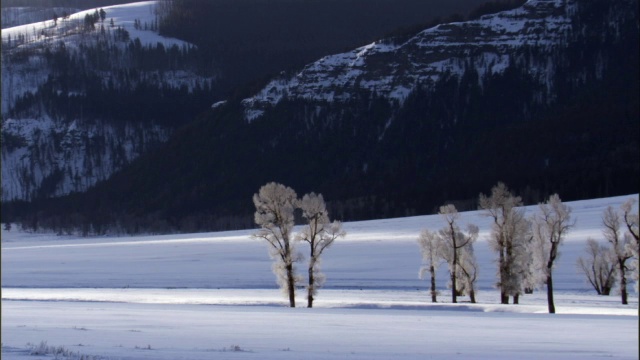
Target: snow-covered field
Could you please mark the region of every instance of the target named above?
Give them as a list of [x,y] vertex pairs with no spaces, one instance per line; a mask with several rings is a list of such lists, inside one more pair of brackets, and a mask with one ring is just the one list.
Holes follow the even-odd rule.
[[[576,268],[576,259],[583,254],[587,236],[601,240],[601,214],[608,205],[618,208],[626,199],[635,195],[570,203],[577,223],[562,247],[554,274],[557,315],[547,315],[545,289],[521,297],[520,305],[500,305],[495,283],[495,257],[488,247],[489,221],[477,212],[462,213],[461,221],[476,223],[482,231],[476,249],[480,270],[478,304],[463,302],[451,305],[445,265],[438,274],[439,304],[430,303],[426,281],[417,279],[421,261],[416,240],[421,229],[437,229],[444,225],[439,215],[346,223],[347,236],[325,252],[322,266],[328,280],[316,299],[314,309],[307,309],[302,288],[298,292],[298,308],[292,309],[276,285],[265,243],[250,239],[251,230],[200,234],[106,238],[83,238],[2,231],[2,359],[53,358],[69,359],[78,354],[99,359],[420,359],[476,358],[481,359],[580,359],[605,357],[638,359],[638,296],[630,285],[630,305],[621,305],[619,295],[597,296]],[[28,355],[42,351],[50,355]]]

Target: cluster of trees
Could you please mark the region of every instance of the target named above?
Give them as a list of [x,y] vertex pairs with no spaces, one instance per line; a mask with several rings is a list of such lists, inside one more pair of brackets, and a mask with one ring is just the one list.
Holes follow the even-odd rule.
[[634,212],[636,200],[632,198],[623,203],[619,210],[609,206],[602,215],[603,233],[606,243],[602,244],[591,238],[587,239],[586,251],[587,255],[576,260],[578,267],[585,275],[588,281],[599,295],[609,295],[613,287],[618,283],[622,304],[628,304],[627,278],[630,273],[635,283],[635,290],[638,291],[638,283],[640,274],[639,258],[640,242],[638,212]]
[[[571,208],[562,202],[557,194],[551,195],[546,202],[539,204],[537,212],[527,218],[520,196],[514,196],[504,183],[499,183],[491,189],[491,195],[480,194],[478,202],[483,215],[491,219],[490,246],[497,256],[497,287],[500,291],[500,302],[518,304],[521,294],[531,293],[543,284],[546,288],[548,312],[555,313],[553,282],[554,264],[560,253],[560,247],[575,222],[571,217]],[[319,267],[321,254],[337,239],[346,235],[339,221],[330,222],[328,212],[322,195],[308,194],[299,199],[294,190],[279,183],[271,182],[261,187],[253,197],[255,208],[255,223],[261,227],[252,237],[266,241],[269,246],[270,254],[275,261],[273,269],[280,287],[288,297],[290,306],[295,308],[295,288],[302,278],[297,275],[295,265],[304,258],[295,245],[305,241],[309,246],[307,306],[312,308],[315,293],[325,281]],[[474,254],[474,245],[480,231],[474,223],[461,227],[459,214],[453,203],[440,206],[439,212],[445,225],[437,231],[426,229],[421,232],[418,241],[423,261],[420,271],[421,277],[429,273],[431,302],[437,302],[436,270],[443,262],[448,265],[452,304],[457,302],[457,296],[468,296],[474,304],[479,267]],[[630,199],[622,205],[620,214],[610,207],[603,213],[604,237],[612,247],[601,246],[593,238],[587,241],[588,259],[580,258],[577,263],[599,294],[607,295],[614,284],[614,276],[618,275],[623,305],[627,303],[626,277],[633,270],[637,288],[638,276],[638,213],[633,211],[636,199]],[[297,209],[305,225],[298,234],[292,233]],[[626,228],[621,235],[621,220]],[[632,265],[627,264],[630,259],[634,261]]]
[[[563,241],[575,223],[571,218],[571,208],[562,202],[557,194],[551,195],[545,203],[541,203],[537,212],[526,218],[521,198],[514,195],[502,182],[493,187],[489,196],[481,194],[479,198],[479,207],[484,215],[493,220],[489,242],[491,248],[497,255],[497,287],[500,291],[500,302],[507,305],[511,296],[515,305],[523,293],[531,293],[542,284],[546,286],[548,311],[555,314],[555,306],[553,294],[553,268]],[[638,252],[640,245],[638,238],[638,213],[633,211],[636,199],[628,199],[618,212],[611,207],[607,208],[603,215],[604,237],[610,246],[602,245],[590,238],[587,242],[587,258],[578,258],[578,265],[598,294],[608,295],[618,278],[622,304],[627,304],[627,275],[632,273],[638,287]],[[432,302],[437,302],[436,270],[443,261],[447,263],[450,275],[449,285],[453,303],[457,303],[457,296],[468,295],[471,302],[475,303],[475,282],[477,278],[478,266],[474,256],[473,245],[478,235],[478,227],[472,224],[467,225],[466,231],[462,231],[458,223],[459,215],[454,205],[448,204],[441,207],[439,212],[445,221],[445,226],[436,232],[426,229],[421,232],[418,241],[423,261],[419,276],[430,274],[430,293]]]
[[[521,198],[513,195],[503,183],[499,183],[491,189],[491,196],[481,194],[479,198],[479,206],[485,216],[492,220],[492,228],[489,242],[491,247],[498,255],[497,286],[500,290],[500,302],[507,305],[511,296],[515,305],[522,293],[531,292],[542,283],[547,285],[548,313],[556,313],[553,297],[553,264],[558,255],[559,248],[568,231],[574,225],[570,220],[571,209],[562,203],[557,194],[550,196],[547,202],[539,205],[539,211],[530,218],[525,217]],[[478,236],[478,226],[469,223],[465,232],[461,230],[458,223],[459,215],[454,205],[448,204],[441,207],[439,212],[447,224],[436,233],[424,229],[418,240],[424,262],[420,272],[421,276],[428,270],[431,277],[431,302],[437,302],[437,294],[435,278],[437,266],[444,260],[449,266],[452,302],[457,303],[457,296],[468,295],[471,302],[475,304],[475,281],[478,275],[478,266],[474,256],[473,245]]]
[[437,302],[437,294],[435,276],[439,263],[443,260],[448,264],[450,273],[450,283],[448,284],[451,289],[452,302],[457,304],[457,296],[468,295],[472,303],[476,303],[475,294],[475,283],[478,273],[478,266],[474,256],[473,245],[478,236],[478,226],[468,223],[466,231],[461,230],[458,223],[459,217],[458,211],[452,203],[441,207],[439,212],[447,224],[437,232],[433,232],[427,229],[423,230],[418,239],[424,263],[420,271],[421,278],[428,271],[431,277],[431,287],[430,291],[432,302]]
[[[256,208],[255,221],[261,228],[253,237],[264,240],[269,244],[270,255],[275,261],[273,269],[280,287],[288,295],[290,307],[295,307],[295,292],[296,284],[302,280],[296,273],[295,264],[303,259],[302,254],[297,251],[296,243],[305,242],[309,245],[309,252],[307,294],[307,307],[312,308],[314,296],[324,282],[324,277],[320,270],[320,262],[322,253],[333,244],[336,239],[347,235],[342,229],[342,225],[339,221],[330,222],[328,213],[322,194],[309,193],[298,199],[295,191],[289,187],[274,182],[270,182],[260,188],[259,192],[253,196],[253,202]],[[299,233],[293,234],[294,218],[295,209],[300,209],[306,225]]]
[[[85,28],[90,30],[95,29],[95,25],[98,21],[103,22],[106,18],[106,12],[104,9],[100,8],[100,10],[96,9],[93,14],[88,14],[90,13],[85,14],[84,23]],[[55,14],[54,17],[54,22],[57,17]]]

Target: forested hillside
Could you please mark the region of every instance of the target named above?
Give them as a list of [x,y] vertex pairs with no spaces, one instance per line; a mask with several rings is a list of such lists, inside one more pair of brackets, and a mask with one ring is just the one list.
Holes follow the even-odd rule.
[[189,231],[253,227],[251,196],[266,182],[277,181],[305,193],[311,191],[323,193],[333,218],[349,220],[424,214],[450,200],[459,210],[475,209],[478,195],[502,180],[528,203],[539,202],[555,191],[568,200],[635,193],[640,172],[638,112],[638,3],[634,0],[602,0],[586,1],[530,0],[524,7],[498,15],[488,15],[469,22],[456,22],[403,37],[389,38],[356,50],[323,58],[294,73],[283,73],[247,98],[241,94],[205,113],[194,122],[176,132],[168,144],[144,156],[106,182],[87,192],[59,199],[3,205],[3,211],[30,228],[46,227],[62,231],[82,229],[83,233]]
[[[468,12],[480,0],[468,0],[453,2],[379,1],[375,6],[364,0],[341,2],[272,1],[268,3],[252,0],[145,2],[121,6],[108,6],[73,14],[72,9],[111,4],[105,0],[86,2],[53,0],[29,3],[29,8],[3,2],[3,14],[31,15],[36,10],[45,15],[44,21],[3,31],[2,68],[3,201],[24,200],[62,195],[84,190],[129,164],[131,160],[164,142],[175,129],[189,122],[215,102],[235,94],[248,94],[270,74],[294,68],[323,54],[355,46],[399,27],[408,27],[459,11]],[[492,3],[496,6],[513,6],[509,1]],[[416,11],[412,16],[404,16],[406,8]],[[336,22],[330,21],[328,14],[334,14]],[[326,14],[318,24],[319,14]]]
[[[34,11],[44,16],[36,23],[4,30],[2,53],[2,111],[3,201],[24,200],[62,195],[86,189],[130,163],[132,159],[166,141],[174,130],[191,121],[216,101],[238,94],[249,95],[273,73],[294,69],[325,54],[356,46],[381,36],[392,29],[409,27],[457,12],[465,13],[483,0],[470,0],[426,2],[377,0],[373,3],[365,0],[335,1],[268,1],[242,0],[140,2],[124,6],[107,6],[74,13],[91,5],[100,6],[123,1],[101,1],[35,0],[29,3],[3,2],[3,15],[30,18]],[[500,1],[474,11],[487,11],[493,6],[514,6],[512,1]]]
[[191,44],[175,39],[158,36],[151,2],[125,7],[108,7],[71,14],[32,25],[14,27],[2,31],[2,201],[21,200],[64,195],[74,191],[83,191],[125,166],[134,158],[166,141],[174,129],[186,123],[209,106],[214,95],[215,69],[203,60],[201,52]]

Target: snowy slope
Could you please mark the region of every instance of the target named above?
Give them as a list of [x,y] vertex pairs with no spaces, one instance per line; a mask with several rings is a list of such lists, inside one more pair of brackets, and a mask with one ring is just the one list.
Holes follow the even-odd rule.
[[[69,123],[58,123],[46,116],[39,119],[8,119],[3,122],[2,131],[4,137],[10,136],[21,140],[24,146],[20,146],[14,149],[8,149],[4,146],[2,152],[2,200],[29,199],[38,188],[47,178],[54,179],[61,178],[51,195],[61,196],[76,191],[85,191],[99,181],[107,179],[110,175],[146,151],[149,144],[157,144],[165,141],[169,138],[170,130],[159,126],[143,127],[135,124],[126,124],[118,127],[107,124],[73,122]],[[52,139],[59,139],[58,143],[52,143]]]
[[[361,91],[366,91],[401,102],[419,84],[431,84],[445,73],[460,74],[468,67],[476,68],[480,75],[503,72],[510,64],[510,55],[516,49],[530,46],[540,49],[550,49],[561,44],[571,30],[571,16],[575,0],[529,0],[523,7],[482,17],[478,20],[440,25],[423,31],[402,44],[395,44],[388,40],[378,41],[346,53],[327,56],[309,65],[293,76],[275,79],[254,96],[244,100],[246,118],[251,120],[261,115],[265,109],[275,105],[284,98],[293,99],[299,98],[327,102],[348,100]],[[542,79],[553,74],[552,64],[538,64],[530,69],[533,76]]]
[[[570,202],[577,225],[568,234],[555,270],[557,315],[547,315],[544,290],[522,297],[520,305],[499,305],[499,293],[492,287],[495,280],[495,256],[486,246],[490,223],[477,212],[461,213],[461,223],[472,222],[482,229],[476,252],[481,267],[478,304],[448,302],[445,267],[441,268],[437,284],[441,292],[437,305],[428,302],[427,281],[417,279],[420,257],[416,239],[422,228],[437,229],[444,225],[438,215],[346,223],[347,237],[325,252],[322,271],[328,276],[326,286],[318,292],[315,309],[286,308],[286,299],[276,287],[265,243],[248,238],[252,231],[115,238],[81,238],[2,231],[2,359],[27,359],[28,349],[58,346],[75,353],[119,359],[209,359],[213,358],[298,359],[413,359],[434,358],[557,359],[594,357],[636,358],[638,351],[638,295],[632,291],[629,306],[620,305],[619,295],[596,296],[575,268],[575,259],[582,254],[587,236],[602,241],[601,216],[607,205],[616,208],[631,196]],[[305,303],[300,289],[297,301]],[[527,214],[534,212],[536,207],[527,207]]]
[[16,39],[21,35],[26,36],[27,45],[31,46],[58,40],[62,40],[71,46],[78,45],[78,40],[70,35],[83,25],[86,14],[92,15],[96,10],[103,9],[106,13],[105,26],[109,26],[112,18],[116,27],[121,27],[129,32],[131,39],[139,39],[144,44],[155,45],[158,41],[169,47],[175,44],[181,46],[186,43],[180,40],[161,36],[155,31],[139,29],[135,28],[135,21],[139,20],[143,24],[151,24],[156,18],[155,8],[157,1],[138,2],[86,10],[70,14],[68,19],[59,18],[57,24],[50,20],[2,29],[2,41],[6,42],[9,38]]
[[[63,41],[66,47],[77,48],[80,44],[89,45],[96,41],[96,37],[84,33],[79,29],[83,28],[85,15],[94,13],[97,9],[91,9],[68,15],[68,19],[59,19],[56,24],[51,20],[13,27],[2,30],[2,43],[13,51],[28,49],[41,50],[58,44]],[[160,36],[157,32],[134,27],[137,20],[144,24],[151,24],[156,20],[155,9],[156,0],[111,6],[102,8],[106,13],[105,23],[99,23],[107,28],[111,28],[110,23],[113,19],[114,28],[122,28],[128,32],[131,40],[139,39],[142,45],[154,45],[161,42],[167,48],[173,45],[181,46],[190,44],[177,39]],[[3,55],[2,108],[3,115],[14,103],[16,98],[27,91],[34,91],[46,80],[48,73],[42,70],[43,60],[38,56],[32,56],[27,67],[21,68],[12,67],[7,58]]]
[[[94,14],[98,9],[85,10],[54,21],[50,20],[8,28],[2,30],[3,53],[2,58],[2,132],[3,136],[2,153],[2,200],[29,199],[40,193],[50,197],[85,191],[99,181],[104,180],[150,148],[167,140],[172,130],[164,126],[140,123],[121,123],[117,126],[102,119],[88,119],[71,115],[53,116],[41,108],[30,110],[27,115],[11,116],[9,112],[24,94],[36,94],[40,87],[47,82],[52,74],[46,54],[53,49],[64,48],[68,53],[76,52],[76,56],[84,56],[82,52],[110,40],[109,46],[125,49],[130,41],[152,46],[161,43],[168,49],[172,46],[192,46],[178,39],[161,37],[156,31],[148,30],[157,18],[154,0],[101,8],[107,13],[104,22],[98,22],[94,31],[83,30],[85,14]],[[195,84],[207,80],[191,71],[177,69],[160,74],[156,71],[141,75],[148,82],[161,86],[194,88]],[[106,84],[114,79],[114,74],[126,68],[126,63],[120,67],[103,70],[82,70],[91,72]],[[129,41],[112,41],[116,29],[125,30],[129,35]],[[68,95],[82,95],[82,90],[72,89]],[[126,86],[115,82],[114,86]]]

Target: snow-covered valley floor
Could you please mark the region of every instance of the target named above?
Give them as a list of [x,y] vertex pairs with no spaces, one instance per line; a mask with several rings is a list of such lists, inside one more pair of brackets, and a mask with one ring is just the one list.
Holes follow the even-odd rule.
[[[156,236],[84,238],[2,231],[2,359],[55,359],[71,359],[77,354],[96,359],[466,359],[579,359],[609,357],[625,359],[638,359],[638,297],[630,284],[630,305],[621,305],[619,295],[597,296],[576,268],[576,259],[583,254],[587,236],[602,241],[601,215],[608,205],[618,208],[629,196],[572,202],[573,216],[577,221],[562,247],[554,274],[557,315],[547,314],[545,289],[521,297],[519,305],[500,305],[495,283],[495,256],[488,247],[489,221],[477,212],[462,213],[461,224],[474,223],[482,230],[475,246],[480,269],[478,304],[470,304],[466,296],[457,304],[451,304],[446,265],[438,268],[439,303],[432,305],[427,291],[428,281],[417,279],[421,260],[416,240],[421,229],[437,230],[444,225],[439,215],[346,223],[347,236],[325,252],[322,267],[328,281],[318,293],[313,309],[306,308],[303,288],[297,292],[298,309],[289,308],[275,281],[265,243],[248,238],[252,231]],[[304,275],[304,264],[300,264],[299,273]],[[537,209],[528,207],[528,215]]]

